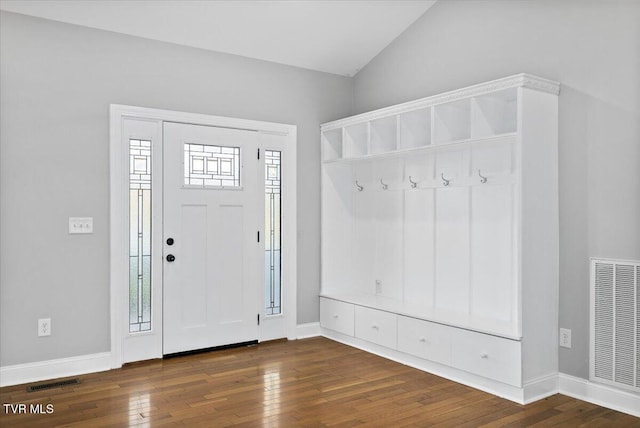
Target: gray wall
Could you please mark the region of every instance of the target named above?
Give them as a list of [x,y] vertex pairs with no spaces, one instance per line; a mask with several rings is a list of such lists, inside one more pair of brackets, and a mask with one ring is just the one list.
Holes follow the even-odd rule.
[[[352,104],[352,79],[265,62],[162,43],[2,12],[1,16],[0,143],[1,169],[0,362],[2,366],[109,351],[110,347],[109,318],[109,104],[114,103],[294,124],[298,127],[298,323],[318,321],[319,259],[319,123],[350,115]],[[94,235],[71,236],[66,233],[68,216],[94,216]],[[52,337],[36,337],[37,318],[52,317]]]
[[640,1],[570,1],[566,0],[506,1],[460,1],[440,1],[355,76],[354,114],[521,72],[527,72],[560,81],[562,85],[559,103],[560,287],[560,326],[572,329],[572,349],[560,349],[560,372],[588,378],[589,256],[640,260]]

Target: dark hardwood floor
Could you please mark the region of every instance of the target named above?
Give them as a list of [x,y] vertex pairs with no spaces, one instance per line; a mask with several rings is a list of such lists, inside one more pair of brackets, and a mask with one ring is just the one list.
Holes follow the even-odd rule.
[[429,427],[529,427],[640,427],[640,419],[562,395],[556,395],[525,407],[491,395],[323,338],[313,338],[296,341],[275,341],[255,346],[131,364],[117,370],[80,376],[81,384],[34,392],[26,392],[26,385],[0,388],[1,403],[35,405],[44,411],[53,410],[51,414],[13,414],[4,407],[0,415],[0,426],[52,427],[56,426],[111,427],[172,425],[189,427],[256,426],[290,427],[363,426],[395,427],[404,426]]

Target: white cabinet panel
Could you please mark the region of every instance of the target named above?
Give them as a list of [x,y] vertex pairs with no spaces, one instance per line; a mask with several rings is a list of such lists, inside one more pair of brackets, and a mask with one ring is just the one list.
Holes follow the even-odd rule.
[[435,154],[412,154],[411,156],[404,159],[404,178],[403,180],[405,184],[409,182],[409,177],[412,181],[417,183],[418,187],[422,187],[426,185],[433,185],[435,177]]
[[419,307],[432,307],[434,298],[434,249],[435,245],[434,226],[435,202],[433,189],[414,189],[405,191],[404,202],[405,206],[404,213],[404,301]]
[[320,300],[320,320],[321,326],[344,334],[352,336],[354,335],[354,306],[355,305],[331,299],[322,298]]
[[513,165],[513,157],[514,143],[509,140],[504,141],[471,146],[471,175],[479,179],[478,171],[480,170],[482,174],[490,179],[496,176],[504,175],[508,175],[512,173]]
[[398,335],[397,342],[398,350],[421,358],[448,365],[451,365],[451,346],[452,328],[450,327],[413,318],[402,316],[398,316]]
[[[370,191],[364,191],[360,192],[354,189],[353,196],[353,202],[352,235],[351,240],[353,252],[350,256],[353,264],[352,269],[353,274],[352,287],[356,291],[364,293],[374,293],[373,267],[375,251],[375,224],[373,215],[375,198],[375,193]],[[338,246],[345,237],[337,237]]]
[[362,339],[396,350],[397,324],[397,315],[392,313],[377,310],[359,306],[355,306],[355,336]]
[[452,347],[452,365],[457,368],[482,376],[515,386],[520,387],[522,382],[521,357],[521,342],[455,328]]
[[472,187],[471,219],[471,314],[485,318],[503,321],[511,321],[515,315],[515,304],[514,297],[516,290],[514,272],[513,189],[513,185],[492,185],[488,183]]
[[438,152],[436,156],[436,181],[441,182],[443,177],[448,180],[454,185],[461,179],[465,171],[465,163],[468,168],[468,155],[467,151],[458,149],[451,149],[442,152]]
[[352,216],[351,197],[351,170],[343,165],[335,163],[328,166],[323,170],[322,196],[323,200],[322,213],[322,278],[325,289],[339,289],[351,279],[352,265],[351,256],[353,252],[351,246],[353,241],[341,242],[340,238],[351,235],[351,220]]
[[442,309],[459,313],[468,313],[469,300],[469,187],[444,187],[436,189],[436,242],[435,255],[436,265],[436,298],[435,305],[437,309]]
[[380,295],[400,300],[402,299],[402,265],[403,211],[403,192],[396,190],[382,190],[376,193],[375,202],[376,223],[375,234],[375,261],[372,267],[374,274],[373,292]]

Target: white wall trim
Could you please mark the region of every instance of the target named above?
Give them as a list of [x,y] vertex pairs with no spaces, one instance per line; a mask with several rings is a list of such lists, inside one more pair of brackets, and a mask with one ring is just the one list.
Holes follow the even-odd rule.
[[524,383],[524,404],[528,404],[548,397],[558,393],[559,392],[558,383],[558,374],[555,373]]
[[112,358],[111,353],[106,352],[45,361],[0,367],[0,387],[15,385],[78,375],[109,370],[111,367]]
[[312,323],[301,324],[296,326],[296,339],[301,339],[320,336],[321,332],[320,323],[318,322],[314,322]]
[[640,418],[640,395],[630,392],[625,391],[612,387],[591,382],[587,380],[562,373],[558,375],[559,381],[559,393],[594,404],[632,415]]

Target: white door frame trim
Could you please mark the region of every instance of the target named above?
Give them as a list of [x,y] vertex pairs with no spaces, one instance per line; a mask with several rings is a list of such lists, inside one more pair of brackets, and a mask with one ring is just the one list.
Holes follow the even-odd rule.
[[[127,163],[128,153],[122,143],[123,133],[123,120],[134,119],[155,122],[160,125],[164,122],[172,122],[239,129],[282,135],[286,138],[287,149],[290,159],[296,159],[297,127],[292,125],[225,117],[132,106],[111,104],[110,109],[110,289],[111,341],[112,369],[123,365],[123,343],[128,334],[126,325],[128,310],[121,295],[123,291],[123,284],[128,284],[129,267],[127,262],[128,256],[128,168]],[[289,188],[288,193],[295,196],[283,200],[283,217],[287,217],[287,228],[283,230],[283,247],[289,250],[283,254],[283,262],[287,258],[283,275],[283,306],[287,312],[286,329],[287,338],[291,340],[296,338],[297,308],[297,234],[296,189],[297,166],[294,162],[286,166],[288,173],[284,176],[283,187]],[[162,210],[152,215],[156,224],[162,224]],[[162,336],[162,323],[156,321],[155,330]],[[154,353],[157,358],[162,357],[162,348],[160,340],[160,348]],[[159,291],[154,286],[154,293]]]

